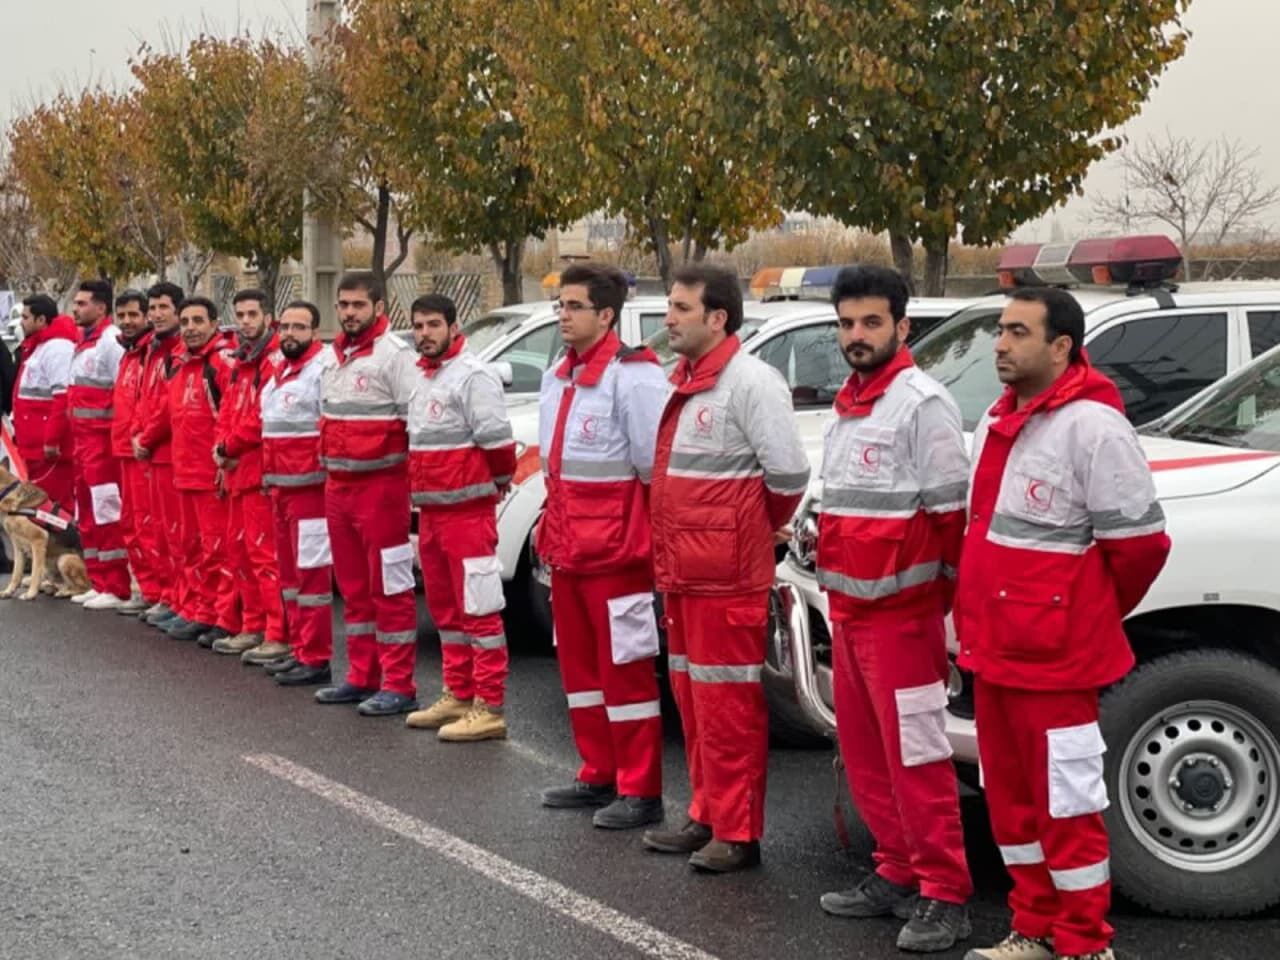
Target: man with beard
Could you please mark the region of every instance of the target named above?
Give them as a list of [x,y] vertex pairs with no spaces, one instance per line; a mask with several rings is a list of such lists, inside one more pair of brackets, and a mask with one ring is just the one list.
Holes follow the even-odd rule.
[[820,905],[830,914],[858,918],[893,916],[907,920],[898,937],[899,949],[916,952],[945,951],[972,932],[966,903],[972,892],[963,843],[956,779],[944,730],[947,669],[944,618],[951,605],[963,531],[968,467],[959,409],[942,386],[915,367],[908,347],[907,286],[900,273],[880,266],[842,269],[831,295],[838,316],[837,341],[853,372],[833,403],[837,417],[825,436],[823,482],[816,577],[828,593],[832,626],[834,696],[839,742],[853,799],[876,844],[875,870],[852,890],[825,894]]
[[212,649],[219,654],[240,655],[245,663],[261,665],[288,655],[276,555],[271,506],[262,484],[262,427],[260,395],[280,359],[273,315],[267,310],[267,295],[260,289],[245,289],[235,294],[232,302],[239,340],[228,392],[220,409],[213,458],[223,471],[228,497],[228,540],[235,587],[229,592],[237,595],[242,606],[241,633],[213,640]]
[[282,687],[331,683],[332,617],[332,559],[325,509],[325,473],[320,464],[321,375],[331,356],[317,334],[321,316],[316,305],[302,300],[290,302],[280,313],[278,330],[281,359],[261,390],[262,444],[262,485],[270,493],[278,571],[291,654],[264,667]]
[[510,485],[515,466],[515,448],[501,381],[496,374],[468,349],[458,326],[454,301],[439,295],[428,295],[413,302],[411,314],[421,376],[409,406],[409,467],[412,504],[419,509],[419,551],[427,603],[441,640],[444,686],[441,697],[428,708],[408,715],[407,726],[437,730],[440,740],[463,742],[505,737],[507,732],[503,708],[508,661],[505,631],[500,612],[504,606],[495,507]]

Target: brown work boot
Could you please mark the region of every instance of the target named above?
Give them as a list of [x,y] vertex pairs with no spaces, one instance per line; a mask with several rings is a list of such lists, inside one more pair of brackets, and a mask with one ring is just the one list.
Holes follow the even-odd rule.
[[469,742],[490,739],[502,739],[507,737],[507,729],[501,708],[492,708],[477,697],[465,715],[439,728],[438,737],[441,741],[460,742]]
[[990,947],[970,949],[964,956],[964,960],[1054,960],[1054,954],[1048,941],[1041,939],[1034,939],[1013,931],[1002,942]]
[[691,866],[699,870],[720,873],[729,873],[758,865],[761,859],[758,841],[742,842],[731,842],[714,839],[692,854],[689,860]]
[[229,655],[233,654],[238,655],[261,644],[263,639],[261,634],[255,633],[240,633],[233,636],[224,637],[213,641],[212,650],[216,653]]
[[288,644],[277,642],[262,642],[257,645],[244,650],[241,655],[241,660],[243,664],[260,666],[280,660],[290,655],[291,649]]
[[437,729],[455,720],[463,718],[472,707],[472,699],[463,700],[456,697],[445,687],[441,696],[427,708],[410,713],[406,719],[406,726],[419,729]]
[[665,853],[690,854],[706,846],[713,838],[711,826],[689,819],[684,826],[677,830],[646,830],[641,840],[645,847],[655,851]]

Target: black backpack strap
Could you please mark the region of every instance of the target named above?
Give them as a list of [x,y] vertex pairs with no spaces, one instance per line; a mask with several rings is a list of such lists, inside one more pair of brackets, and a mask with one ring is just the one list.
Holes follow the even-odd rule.
[[222,394],[219,386],[217,382],[217,373],[209,357],[205,357],[203,372],[204,379],[209,393],[213,408],[215,412],[219,411]]

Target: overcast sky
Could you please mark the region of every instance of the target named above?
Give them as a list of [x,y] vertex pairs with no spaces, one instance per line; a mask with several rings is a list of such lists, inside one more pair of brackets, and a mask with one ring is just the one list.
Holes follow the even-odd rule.
[[[79,90],[90,78],[111,86],[128,83],[127,59],[142,41],[161,46],[166,36],[190,36],[206,24],[218,33],[229,33],[237,26],[271,26],[300,36],[305,22],[306,0],[6,0],[0,19],[4,40],[0,62],[0,126],[35,100],[46,98],[63,86]],[[1141,114],[1124,132],[1136,139],[1165,131],[1206,140],[1225,134],[1260,149],[1260,165],[1269,178],[1280,182],[1280,89],[1270,72],[1280,36],[1280,4],[1274,0],[1194,0],[1184,22],[1194,32],[1187,55],[1170,68]],[[1068,235],[1081,228],[1090,208],[1089,196],[1118,188],[1118,178],[1105,160],[1089,177],[1085,198],[1021,232],[1022,239],[1047,239],[1053,216]],[[1280,209],[1272,217],[1280,222]]]

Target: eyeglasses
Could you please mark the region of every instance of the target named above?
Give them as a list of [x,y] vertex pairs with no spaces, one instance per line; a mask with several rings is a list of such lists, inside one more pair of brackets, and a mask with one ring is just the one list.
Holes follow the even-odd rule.
[[557,313],[577,313],[587,311],[598,312],[600,308],[597,308],[589,304],[585,304],[577,301],[558,301],[554,304],[554,308]]

